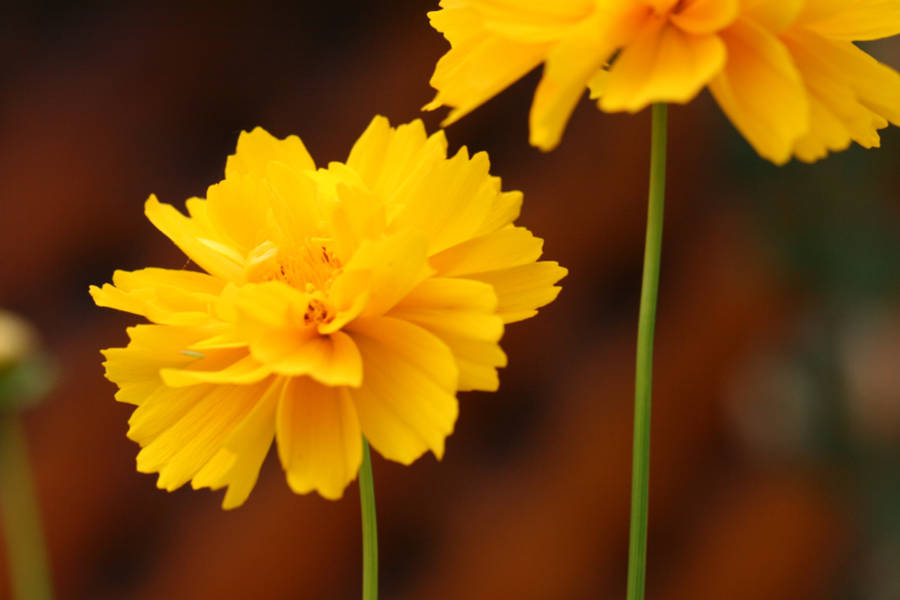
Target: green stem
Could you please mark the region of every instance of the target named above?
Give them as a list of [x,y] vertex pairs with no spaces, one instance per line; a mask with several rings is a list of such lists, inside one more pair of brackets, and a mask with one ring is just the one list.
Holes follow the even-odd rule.
[[27,455],[27,445],[24,431],[18,415],[0,415],[0,516],[5,537],[14,599],[19,600],[51,600],[52,588],[48,570],[38,507],[35,498]]
[[363,600],[377,600],[378,594],[378,547],[374,486],[370,454],[368,442],[363,437],[363,459],[359,474],[359,481],[362,523],[363,563]]
[[646,558],[650,448],[653,350],[661,255],[666,168],[667,122],[667,108],[665,104],[654,104],[652,111],[652,135],[648,213],[639,319],[635,380],[635,414],[634,418],[632,488],[627,600],[643,600],[645,591]]

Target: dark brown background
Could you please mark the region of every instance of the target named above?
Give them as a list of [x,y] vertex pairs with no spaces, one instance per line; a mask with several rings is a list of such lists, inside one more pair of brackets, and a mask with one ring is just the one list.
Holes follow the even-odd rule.
[[[142,216],[142,203],[151,191],[177,206],[218,179],[239,131],[261,125],[278,135],[300,134],[319,164],[341,159],[376,112],[398,123],[415,118],[432,93],[426,82],[445,42],[426,24],[431,2],[290,2],[163,4],[38,2],[0,9],[0,303],[36,323],[62,370],[57,392],[26,418],[59,599],[357,598],[360,585],[359,510],[355,483],[339,503],[291,493],[272,454],[247,505],[231,513],[219,510],[220,494],[184,490],[168,495],[134,469],[135,446],[124,436],[130,408],[113,402],[114,386],[103,379],[98,349],[123,344],[129,317],[92,307],[86,286],[108,280],[114,268],[181,267],[185,260]],[[661,600],[736,599],[900,598],[900,220],[900,134],[890,130],[880,151],[852,150],[813,166],[774,167],[756,157],[705,94],[689,106],[671,110],[670,179],[658,337],[652,468],[648,597]],[[511,359],[498,394],[464,394],[458,425],[442,464],[428,457],[407,468],[375,458],[384,599],[587,599],[624,596],[629,491],[632,370],[646,189],[649,114],[605,116],[583,101],[558,150],[546,156],[527,146],[527,113],[536,73],[449,130],[450,144],[488,150],[506,188],[526,191],[522,222],[546,240],[546,255],[571,269],[562,296],[538,318],[509,328],[504,344]],[[900,46],[877,45],[878,56],[899,67]],[[0,599],[11,593],[0,553]],[[429,113],[424,120],[433,132],[440,117]]]

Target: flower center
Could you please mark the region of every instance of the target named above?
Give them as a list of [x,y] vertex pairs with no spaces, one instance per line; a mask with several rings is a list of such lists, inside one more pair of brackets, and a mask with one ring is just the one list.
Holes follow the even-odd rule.
[[341,272],[342,266],[341,262],[330,248],[328,239],[311,238],[294,247],[280,247],[269,241],[261,243],[248,254],[245,267],[245,278],[247,282],[253,283],[265,281],[281,281],[308,293],[321,292],[326,294],[335,277]]
[[306,310],[303,316],[303,321],[306,326],[312,325],[325,324],[332,322],[335,317],[333,310],[324,300],[314,296],[309,302]]

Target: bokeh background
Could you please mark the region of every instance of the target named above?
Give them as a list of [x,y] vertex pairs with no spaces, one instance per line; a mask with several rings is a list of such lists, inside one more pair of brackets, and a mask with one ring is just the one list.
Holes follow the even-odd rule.
[[[300,134],[319,164],[342,158],[376,112],[398,123],[417,118],[432,94],[427,82],[446,42],[428,26],[426,14],[437,2],[317,2],[265,0],[253,3],[34,2],[3,5],[0,30],[0,306],[20,312],[38,327],[60,370],[59,385],[44,405],[30,411],[25,422],[59,599],[348,599],[358,597],[361,580],[358,493],[354,483],[339,503],[290,493],[273,454],[246,506],[223,513],[219,493],[156,490],[154,477],[134,472],[135,445],[124,437],[130,408],[113,402],[114,386],[103,378],[99,348],[125,344],[128,316],[93,307],[87,285],[108,281],[114,268],[183,267],[184,257],[142,217],[142,204],[151,191],[177,206],[219,179],[240,130],[262,125],[277,135]],[[656,360],[648,592],[653,599],[897,599],[900,591],[900,130],[887,130],[881,151],[851,150],[812,166],[774,167],[755,156],[705,93],[695,103],[671,110],[670,175]],[[408,469],[375,457],[384,599],[591,599],[624,596],[629,496],[632,372],[644,225],[650,115],[605,115],[583,100],[558,150],[545,156],[527,145],[527,114],[536,72],[449,130],[451,145],[487,151],[506,188],[526,191],[522,223],[546,239],[545,254],[571,269],[560,298],[536,319],[510,327],[503,343],[510,357],[498,394],[463,394],[460,418],[443,463],[426,456]],[[897,40],[870,46],[879,59],[900,68]],[[0,547],[0,599],[12,594]],[[424,115],[429,130],[436,130],[440,115]]]

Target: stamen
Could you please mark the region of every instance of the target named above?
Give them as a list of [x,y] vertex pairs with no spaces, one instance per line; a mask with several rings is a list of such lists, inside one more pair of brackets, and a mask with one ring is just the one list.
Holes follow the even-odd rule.
[[306,311],[303,316],[304,324],[308,325],[317,324],[327,324],[334,320],[335,315],[331,313],[327,304],[318,298],[314,298],[309,301]]

